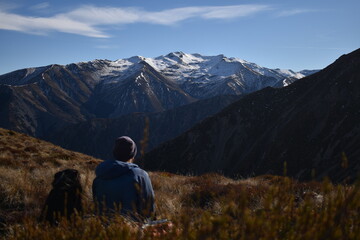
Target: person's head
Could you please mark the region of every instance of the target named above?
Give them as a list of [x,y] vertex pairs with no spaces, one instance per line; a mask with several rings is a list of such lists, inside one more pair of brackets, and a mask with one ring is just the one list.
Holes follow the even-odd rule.
[[137,152],[137,148],[135,143],[131,138],[126,136],[123,136],[116,139],[115,142],[113,150],[113,155],[115,159],[121,161],[126,162],[133,159],[136,156]]

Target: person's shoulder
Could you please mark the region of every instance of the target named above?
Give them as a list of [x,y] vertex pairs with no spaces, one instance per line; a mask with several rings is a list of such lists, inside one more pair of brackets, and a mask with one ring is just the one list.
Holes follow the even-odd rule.
[[134,164],[135,166],[131,169],[134,173],[135,175],[146,176],[144,177],[149,177],[147,172],[146,171],[135,164]]
[[105,160],[101,162],[96,166],[96,170],[97,168],[101,168],[105,166],[109,166],[113,164],[111,163],[114,161],[109,160]]

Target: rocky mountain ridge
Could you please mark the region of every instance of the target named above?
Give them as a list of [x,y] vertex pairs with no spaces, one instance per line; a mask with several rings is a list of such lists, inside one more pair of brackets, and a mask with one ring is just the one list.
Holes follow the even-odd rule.
[[43,67],[23,69],[6,74],[0,76],[0,126],[29,134],[33,136],[44,137],[48,132],[61,129],[70,124],[74,124],[96,118],[116,118],[129,114],[139,112],[151,113],[164,111],[192,103],[201,99],[205,99],[222,95],[243,95],[270,86],[282,87],[304,76],[302,73],[295,73],[289,70],[269,69],[235,58],[228,58],[222,55],[214,56],[203,56],[199,54],[186,54],[179,51],[155,58],[134,57],[115,61],[103,60],[97,60],[66,65],[51,65]]
[[359,159],[360,155],[360,93],[360,49],[343,56],[322,71],[300,80],[285,88],[266,88],[248,95],[229,106],[221,112],[207,119],[190,130],[173,140],[163,144],[146,155],[145,161],[146,167],[153,170],[164,170],[176,172],[201,174],[207,172],[220,172],[232,176],[245,176],[269,173],[283,175],[285,170],[287,175],[306,180],[327,176],[336,181],[342,181],[348,177],[355,179],[360,169]]

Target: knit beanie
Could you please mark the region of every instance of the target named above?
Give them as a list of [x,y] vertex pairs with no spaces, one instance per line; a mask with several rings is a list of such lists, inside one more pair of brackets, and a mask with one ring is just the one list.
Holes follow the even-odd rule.
[[135,157],[137,153],[137,148],[135,143],[131,138],[126,136],[121,136],[123,137],[120,137],[115,140],[115,144],[113,150],[113,155],[116,160],[119,160],[125,162],[129,160],[130,159]]

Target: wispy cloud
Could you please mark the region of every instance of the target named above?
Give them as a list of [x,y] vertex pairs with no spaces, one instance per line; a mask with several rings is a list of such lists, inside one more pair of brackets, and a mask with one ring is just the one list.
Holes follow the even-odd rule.
[[[35,34],[45,34],[52,31],[62,32],[81,35],[90,37],[103,38],[111,37],[101,29],[101,26],[107,26],[121,25],[135,23],[145,23],[165,25],[172,25],[180,23],[185,20],[193,18],[208,19],[231,19],[249,16],[272,9],[269,5],[260,5],[252,4],[250,5],[216,6],[189,7],[169,9],[161,11],[155,12],[146,11],[138,8],[117,8],[107,7],[85,6],[76,9],[72,11],[59,14],[49,17],[41,17],[27,16],[11,13],[6,10],[0,10],[0,29],[17,31]],[[33,7],[39,9],[48,7],[47,2]]]
[[162,11],[161,12],[147,13],[144,14],[144,22],[149,22],[157,24],[172,25],[187,19],[193,18],[212,19],[229,19],[249,16],[251,15],[271,9],[271,7],[267,5],[235,5],[233,6],[201,7],[193,7],[179,8]]
[[290,10],[286,10],[282,11],[277,14],[278,17],[287,17],[295,15],[303,14],[306,13],[315,12],[318,10],[308,9],[292,9]]
[[33,34],[38,34],[40,35],[45,34],[50,31],[55,31],[75,34],[82,35],[90,37],[105,38],[110,36],[103,33],[92,26],[88,24],[73,20],[65,16],[58,15],[53,17],[46,18],[40,17],[31,17],[23,16],[15,14],[0,12],[0,29],[18,31]]
[[37,4],[31,7],[31,9],[36,10],[41,10],[46,9],[51,5],[47,2],[42,2],[44,3]]
[[0,10],[4,11],[8,11],[18,8],[19,6],[18,4],[6,2],[0,2]]

